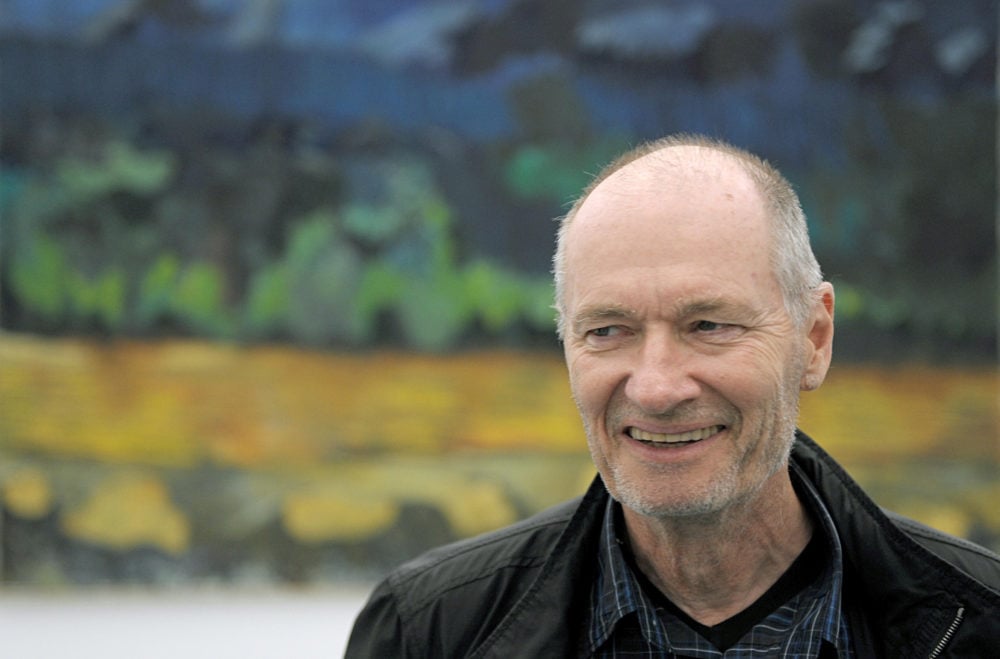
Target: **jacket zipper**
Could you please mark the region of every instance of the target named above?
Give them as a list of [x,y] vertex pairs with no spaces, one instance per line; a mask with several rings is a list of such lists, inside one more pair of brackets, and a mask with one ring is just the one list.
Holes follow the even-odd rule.
[[928,659],[935,659],[939,657],[953,637],[964,618],[964,607],[960,607],[957,611],[955,617],[943,635],[928,656]]

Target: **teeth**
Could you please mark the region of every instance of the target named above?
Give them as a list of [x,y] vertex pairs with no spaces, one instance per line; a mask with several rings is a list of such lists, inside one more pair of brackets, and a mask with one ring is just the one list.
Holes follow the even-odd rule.
[[724,426],[719,425],[715,425],[683,433],[673,434],[664,434],[647,432],[636,428],[631,428],[628,434],[634,439],[647,442],[669,444],[692,442],[702,440],[722,430]]

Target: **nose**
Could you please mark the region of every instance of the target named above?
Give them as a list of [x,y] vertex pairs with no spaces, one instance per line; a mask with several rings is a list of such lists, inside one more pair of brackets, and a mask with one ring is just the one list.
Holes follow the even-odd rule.
[[683,403],[697,398],[701,391],[701,386],[691,372],[692,356],[679,340],[667,335],[647,335],[636,353],[624,390],[627,398],[644,412],[653,415],[668,413]]

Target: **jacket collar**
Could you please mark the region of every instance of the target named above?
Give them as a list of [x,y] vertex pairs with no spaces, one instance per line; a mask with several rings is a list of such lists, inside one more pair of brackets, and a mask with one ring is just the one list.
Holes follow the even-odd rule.
[[561,535],[535,581],[516,606],[471,657],[514,657],[583,656],[586,652],[586,631],[580,621],[586,620],[590,588],[594,575],[594,558],[599,542],[601,523],[608,496],[602,480],[598,477],[593,481]]
[[[851,619],[853,637],[877,639],[876,656],[913,657],[927,656],[951,624],[960,608],[994,618],[1000,605],[1000,595],[954,567],[919,544],[888,517],[832,457],[799,430],[791,458],[817,489],[832,517],[843,546],[847,576],[846,608],[855,612]],[[975,629],[975,624],[966,624],[966,631]],[[861,656],[872,656],[862,648]],[[975,633],[984,632],[981,626]]]

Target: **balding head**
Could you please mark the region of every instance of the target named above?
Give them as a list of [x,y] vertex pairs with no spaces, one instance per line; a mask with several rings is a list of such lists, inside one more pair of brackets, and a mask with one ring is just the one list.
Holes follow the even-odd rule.
[[[560,337],[564,332],[566,264],[566,244],[569,231],[580,211],[599,187],[603,197],[614,200],[616,191],[667,198],[673,193],[692,195],[746,193],[745,199],[759,200],[770,230],[768,245],[773,273],[779,284],[787,311],[798,325],[804,323],[814,302],[814,292],[822,281],[820,269],[810,247],[806,222],[797,197],[788,181],[767,162],[747,152],[725,143],[698,136],[679,135],[644,144],[621,156],[598,174],[561,221],[553,264]],[[621,204],[613,213],[626,214],[630,211],[624,193]],[[734,227],[734,239],[740,239],[738,227]]]

